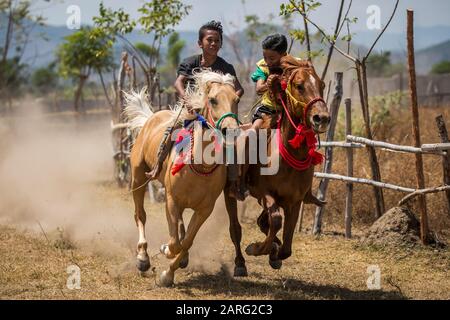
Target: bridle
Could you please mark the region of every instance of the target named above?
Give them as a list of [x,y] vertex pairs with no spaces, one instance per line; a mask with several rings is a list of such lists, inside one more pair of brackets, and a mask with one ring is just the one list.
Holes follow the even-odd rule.
[[[314,165],[320,164],[323,160],[323,155],[316,151],[316,146],[317,142],[316,135],[310,126],[307,125],[307,114],[313,105],[318,102],[325,102],[322,97],[315,97],[307,103],[302,102],[297,100],[291,93],[292,87],[292,81],[298,70],[293,71],[287,82],[282,79],[281,86],[282,90],[286,93],[287,101],[291,106],[291,110],[299,104],[303,109],[303,121],[296,125],[290,114],[289,109],[283,99],[281,92],[278,96],[280,100],[284,110],[281,114],[277,122],[277,141],[280,154],[287,164],[298,171],[303,171]],[[288,141],[292,148],[298,149],[303,142],[306,141],[308,152],[305,160],[299,160],[287,150],[282,140],[281,133],[281,123],[285,113],[290,123],[295,129],[295,137]]]

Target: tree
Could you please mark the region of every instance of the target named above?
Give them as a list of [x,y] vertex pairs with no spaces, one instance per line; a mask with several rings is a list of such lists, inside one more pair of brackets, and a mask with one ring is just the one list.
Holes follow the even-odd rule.
[[373,77],[390,77],[395,74],[403,71],[404,67],[401,63],[396,64],[392,64],[391,59],[391,52],[387,51],[379,54],[373,53],[367,60],[367,75]]
[[69,78],[78,83],[74,96],[74,105],[75,111],[79,112],[80,108],[80,100],[84,84],[88,79],[92,72],[96,72],[101,73],[106,71],[110,71],[113,65],[112,40],[108,39],[102,30],[98,28],[89,28],[85,27],[64,38],[66,40],[59,47],[57,51],[57,55],[59,62],[59,73],[65,78]]
[[169,37],[168,45],[167,60],[167,64],[173,68],[177,68],[180,62],[180,58],[181,52],[183,49],[185,45],[185,41],[180,39],[178,34],[179,33],[175,32]]
[[164,67],[160,68],[159,71],[161,75],[161,84],[163,88],[166,87],[166,93],[171,93],[173,88],[172,85],[175,79],[176,73],[177,68],[180,63],[180,56],[183,49],[185,45],[185,41],[180,39],[178,33],[174,31],[169,38],[168,42],[168,46],[166,58],[166,62]]
[[39,68],[34,71],[31,76],[31,84],[34,90],[42,94],[47,94],[50,90],[55,88],[58,84],[58,75],[55,69],[55,62],[45,67]]
[[31,1],[25,0],[16,1],[8,0],[0,0],[0,15],[1,19],[0,28],[0,38],[2,42],[0,44],[0,98],[6,98],[11,106],[11,99],[20,92],[20,88],[26,81],[25,71],[27,67],[21,60],[33,30],[38,25],[44,25],[45,20],[42,16],[34,14],[31,9]]
[[[126,49],[134,61],[137,61],[145,76],[150,95],[150,100],[154,100],[155,91],[158,84],[158,78],[157,67],[159,63],[161,45],[163,38],[172,33],[174,29],[188,13],[192,6],[183,4],[181,0],[152,0],[143,4],[138,10],[140,17],[136,20],[132,20],[129,15],[121,8],[115,11],[109,8],[105,8],[102,2],[100,5],[100,15],[93,18],[95,25],[101,29],[113,42],[118,38],[125,42]],[[143,49],[149,53],[146,58],[138,48],[137,48],[126,39],[125,35],[133,31],[137,25],[143,32],[151,35],[151,44],[147,45],[151,50]]]
[[434,64],[432,67],[431,73],[434,74],[449,74],[450,72],[450,61],[441,61],[441,62]]

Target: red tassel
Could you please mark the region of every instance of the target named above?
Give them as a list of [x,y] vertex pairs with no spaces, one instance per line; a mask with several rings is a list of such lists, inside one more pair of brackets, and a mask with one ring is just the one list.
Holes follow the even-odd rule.
[[313,131],[312,130],[308,130],[306,133],[306,138],[307,146],[310,148],[315,148],[315,146],[317,142],[317,140]]
[[321,153],[317,152],[316,152],[314,148],[310,148],[308,153],[309,155],[312,159],[312,161],[311,161],[313,165],[317,165],[323,162],[323,155]]
[[304,136],[297,133],[293,136],[295,137],[288,141],[292,148],[297,149],[299,148],[301,144],[304,140]]
[[171,169],[171,174],[174,175],[180,171],[185,165],[185,161],[184,161],[185,156],[184,155],[180,153],[174,162],[174,164]]
[[285,91],[287,88],[287,82],[284,80],[283,80],[280,82],[282,90]]

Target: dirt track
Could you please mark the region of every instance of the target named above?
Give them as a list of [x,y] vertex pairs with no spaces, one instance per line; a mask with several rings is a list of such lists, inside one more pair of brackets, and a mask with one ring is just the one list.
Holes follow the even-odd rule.
[[[143,277],[137,273],[134,263],[137,232],[133,218],[133,207],[130,195],[116,187],[111,181],[110,147],[107,117],[99,115],[79,121],[58,116],[28,118],[0,123],[1,147],[9,152],[0,155],[1,195],[0,214],[0,299],[37,299],[41,298],[84,299],[345,299],[403,299],[407,298],[450,299],[450,255],[448,250],[440,251],[423,248],[412,249],[381,249],[359,246],[356,233],[355,240],[347,241],[338,233],[327,233],[318,240],[307,234],[295,234],[293,256],[284,262],[282,269],[277,271],[270,268],[266,257],[246,257],[249,277],[235,280],[230,275],[234,257],[233,247],[228,235],[227,217],[220,199],[212,216],[201,231],[192,248],[190,266],[176,273],[174,289],[157,287],[157,276],[167,265],[166,259],[157,253],[160,244],[167,241],[167,230],[163,205],[147,205],[149,252],[154,270]],[[243,247],[262,237],[254,223],[257,212],[251,201],[243,226]],[[67,290],[67,267],[75,264],[81,268],[81,290]],[[368,290],[366,282],[369,275],[366,268],[371,265],[378,265],[381,271],[381,290]]]

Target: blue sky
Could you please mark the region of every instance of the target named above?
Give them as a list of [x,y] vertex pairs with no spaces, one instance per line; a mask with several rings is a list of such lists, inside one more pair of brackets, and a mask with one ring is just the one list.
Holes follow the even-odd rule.
[[[263,21],[268,19],[271,13],[275,15],[275,23],[278,19],[279,4],[289,1],[274,0],[186,0],[185,3],[193,6],[189,16],[178,26],[177,30],[197,30],[202,23],[212,19],[221,20],[226,26],[226,32],[244,26],[243,20],[246,14],[257,14]],[[398,12],[389,31],[395,33],[402,33],[406,22],[406,9],[411,8],[415,10],[415,22],[417,26],[450,26],[450,0],[401,0]],[[51,25],[65,25],[68,15],[65,11],[69,5],[78,5],[81,10],[81,24],[91,24],[93,16],[98,14],[98,5],[101,1],[91,0],[72,0],[68,1],[54,0],[52,5],[42,0],[37,0],[34,6],[37,11],[42,13],[48,19],[47,23]],[[359,17],[359,21],[353,30],[358,31],[366,29],[367,9],[369,5],[378,5],[381,9],[381,18],[383,22],[387,20],[395,0],[354,0],[350,15]],[[323,6],[311,16],[316,22],[332,30],[337,13],[338,0],[322,0]],[[143,0],[129,0],[125,1],[113,0],[103,0],[106,6],[114,8],[123,7],[133,17],[137,17],[137,8],[141,6]]]

